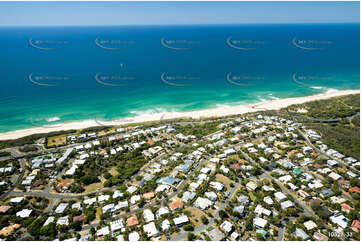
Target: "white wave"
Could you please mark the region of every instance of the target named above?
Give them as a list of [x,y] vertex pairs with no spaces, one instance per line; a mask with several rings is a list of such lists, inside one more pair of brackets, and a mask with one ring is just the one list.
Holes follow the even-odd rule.
[[264,102],[268,101],[268,100],[261,96],[257,95],[257,99],[258,98],[260,102]]
[[216,107],[219,108],[230,107],[230,105],[224,104],[216,104]]
[[169,112],[166,109],[162,108],[153,108],[155,109],[141,110],[135,110],[130,112],[130,113],[135,115],[137,116],[150,115],[160,113],[164,113]]
[[323,89],[325,87],[319,86],[311,86],[311,88],[316,89]]
[[278,100],[281,98],[274,96],[272,95],[274,94],[269,94],[269,98],[270,98],[274,100]]
[[45,120],[48,122],[53,122],[58,121],[61,119],[58,117],[52,117]]
[[338,89],[330,88],[328,88],[325,93],[331,93],[339,91]]

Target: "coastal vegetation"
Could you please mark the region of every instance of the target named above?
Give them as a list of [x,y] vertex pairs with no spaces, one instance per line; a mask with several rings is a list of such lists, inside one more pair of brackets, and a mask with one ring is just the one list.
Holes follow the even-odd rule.
[[[292,105],[285,109],[279,110],[283,114],[290,115],[290,118],[297,120],[303,121],[307,127],[316,130],[322,137],[322,141],[331,148],[339,151],[347,156],[358,158],[360,157],[360,119],[359,115],[360,107],[360,94],[351,95],[343,96],[322,100],[313,101],[302,104]],[[296,112],[302,110],[304,112]],[[331,120],[333,122],[327,122]]]
[[35,134],[12,140],[4,140],[0,141],[0,149],[2,149],[17,146],[23,146],[29,144],[33,144],[37,142],[40,139],[45,137],[46,138],[53,136],[57,136],[58,135],[76,133],[77,131],[75,130],[68,130],[64,131],[56,131],[47,133],[43,133]]
[[286,108],[288,111],[298,118],[310,118],[323,120],[340,119],[350,117],[357,114],[360,110],[360,94],[356,94],[354,95],[350,95],[331,98],[329,99],[317,100],[300,104],[292,105]]

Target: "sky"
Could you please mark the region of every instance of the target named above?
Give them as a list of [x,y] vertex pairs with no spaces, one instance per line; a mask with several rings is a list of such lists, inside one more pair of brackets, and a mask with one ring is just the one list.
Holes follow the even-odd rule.
[[251,24],[292,23],[343,23],[354,22],[359,23],[360,17],[360,6],[359,2],[0,2],[0,26],[95,26],[136,25],[170,25],[203,24]]

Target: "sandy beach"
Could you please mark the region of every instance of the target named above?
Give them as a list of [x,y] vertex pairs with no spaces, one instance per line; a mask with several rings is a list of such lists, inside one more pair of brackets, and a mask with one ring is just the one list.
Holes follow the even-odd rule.
[[344,90],[340,91],[337,90],[311,96],[291,98],[281,99],[262,102],[254,104],[238,106],[230,106],[187,112],[172,112],[143,115],[131,118],[127,118],[111,121],[89,120],[45,126],[8,132],[0,134],[0,140],[4,140],[15,139],[38,133],[46,133],[54,131],[77,129],[106,125],[122,125],[132,123],[137,123],[151,121],[163,120],[187,117],[198,119],[201,117],[217,117],[241,114],[266,110],[277,110],[295,104],[300,104],[305,102],[329,98],[339,96],[360,93],[360,90]]

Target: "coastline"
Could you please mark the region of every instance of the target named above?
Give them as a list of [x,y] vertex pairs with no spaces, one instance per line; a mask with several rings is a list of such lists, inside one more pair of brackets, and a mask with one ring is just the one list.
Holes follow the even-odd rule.
[[295,104],[299,104],[311,101],[325,99],[340,96],[354,94],[359,94],[361,90],[337,90],[329,92],[308,96],[270,100],[254,104],[220,107],[196,111],[184,112],[167,112],[152,114],[147,114],[129,118],[125,118],[112,121],[106,121],[88,120],[57,124],[33,128],[19,130],[0,133],[0,140],[4,140],[17,139],[26,136],[39,133],[46,133],[56,131],[76,129],[81,129],[91,127],[107,125],[120,125],[153,121],[188,117],[189,118],[198,119],[201,117],[218,117],[242,114],[267,110],[277,110]]

